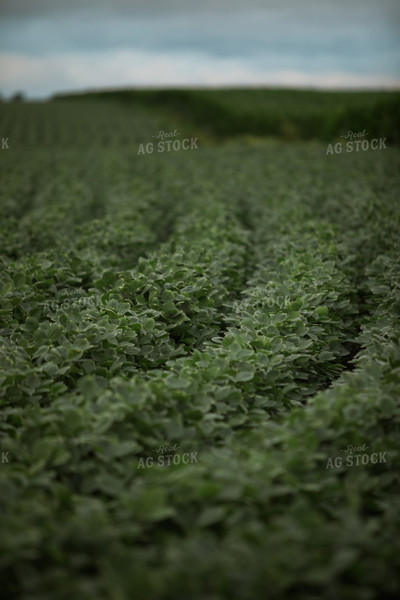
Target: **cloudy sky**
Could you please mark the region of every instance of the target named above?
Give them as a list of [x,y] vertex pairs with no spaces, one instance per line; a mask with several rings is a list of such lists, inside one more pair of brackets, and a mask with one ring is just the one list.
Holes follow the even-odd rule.
[[30,98],[43,98],[60,91],[129,86],[150,87],[237,85],[279,85],[300,87],[345,88],[400,87],[400,2],[395,0],[74,0],[0,0],[0,93],[6,97],[18,90],[24,91]]

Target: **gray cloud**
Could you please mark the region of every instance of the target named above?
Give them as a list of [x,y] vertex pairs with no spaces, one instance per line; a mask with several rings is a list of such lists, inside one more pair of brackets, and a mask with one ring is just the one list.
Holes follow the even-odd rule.
[[138,16],[145,16],[156,18],[162,15],[191,14],[216,14],[221,13],[230,14],[234,12],[247,13],[257,10],[268,11],[278,10],[282,13],[286,11],[318,18],[324,16],[341,13],[343,17],[359,15],[360,20],[365,15],[367,19],[371,14],[378,15],[388,21],[400,23],[400,6],[398,0],[341,0],[189,0],[67,0],[2,0],[0,8],[0,16],[23,18],[44,15],[60,15],[71,14],[76,11],[87,11],[93,14],[118,14]]
[[[203,78],[203,70],[198,66],[202,60],[212,72],[213,60],[218,66],[218,72],[223,74],[222,61],[241,61],[247,65],[240,73],[255,72],[259,80],[267,72],[295,72],[314,77],[318,73],[327,75],[338,73],[379,80],[382,76],[394,80],[400,75],[400,43],[398,33],[400,4],[395,0],[279,0],[0,0],[0,48],[4,56],[8,56],[7,65],[19,65],[18,56],[28,65],[28,58],[33,59],[37,74],[42,72],[36,59],[51,59],[46,68],[56,71],[55,62],[62,62],[64,74],[68,71],[65,60],[73,54],[76,71],[76,57],[95,56],[131,56],[137,58],[143,54],[149,66],[153,56],[158,65],[160,56],[165,56],[165,66],[176,64],[176,73],[184,71],[177,57],[190,57]],[[185,77],[190,73],[190,66],[185,62]]]
[[7,16],[37,16],[45,14],[69,14],[73,11],[80,11],[85,10],[100,13],[116,13],[140,16],[146,15],[154,17],[165,15],[188,13],[213,12],[238,10],[247,10],[279,4],[279,0],[264,1],[260,0],[250,0],[245,3],[241,0],[132,0],[85,0],[69,0],[67,4],[64,0],[3,0],[0,12]]
[[[106,18],[99,12],[87,12],[87,5],[81,4],[81,13],[69,12],[64,15],[51,13],[37,14],[31,17],[6,19],[1,27],[0,46],[4,51],[25,52],[40,55],[57,52],[105,50],[119,48],[143,48],[156,50],[197,51],[217,56],[254,56],[271,52],[277,52],[294,56],[317,55],[328,56],[335,53],[339,58],[347,53],[382,56],[393,52],[398,45],[397,28],[388,25],[380,17],[382,7],[375,6],[368,19],[365,8],[354,15],[350,12],[356,7],[350,4],[344,13],[340,13],[329,3],[322,3],[311,19],[303,7],[314,5],[314,0],[299,4],[289,11],[289,2],[269,10],[257,8],[257,2],[253,0],[252,9],[240,14],[231,10],[227,14],[202,12],[196,15],[184,13],[125,15],[114,10],[119,6],[125,6],[125,0],[118,0],[113,6],[113,12]],[[329,5],[333,12],[328,20],[321,9]],[[33,0],[43,8],[48,0]],[[94,5],[108,6],[108,3],[97,0]],[[144,4],[140,0],[131,6],[141,5],[145,13]],[[159,5],[158,0],[153,0],[149,5]],[[25,4],[20,0],[12,0],[18,4]],[[180,4],[180,0],[175,0],[174,4]]]

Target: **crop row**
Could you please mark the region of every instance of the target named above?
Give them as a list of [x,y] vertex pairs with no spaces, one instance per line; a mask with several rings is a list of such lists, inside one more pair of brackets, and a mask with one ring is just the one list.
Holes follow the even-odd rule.
[[59,152],[71,147],[83,153],[94,144],[103,150],[111,147],[115,151],[132,147],[133,153],[137,154],[137,144],[145,138],[149,138],[165,127],[165,122],[157,113],[151,112],[144,106],[136,107],[135,111],[126,110],[123,106],[118,108],[97,102],[79,103],[71,101],[65,102],[41,102],[25,104],[11,103],[0,103],[0,130],[2,139],[8,138],[9,155],[22,148],[31,153],[43,149],[52,152]]
[[[289,140],[321,139],[325,141],[338,137],[350,130],[357,132],[365,130],[378,136],[388,137],[391,143],[399,144],[399,95],[397,91],[385,92],[350,92],[266,89],[182,90],[126,90],[81,94],[79,98],[88,102],[98,100],[114,102],[125,108],[130,106],[133,111],[142,106],[152,106],[163,112],[169,111],[171,119],[178,114],[183,122],[194,124],[208,134],[212,134],[217,137],[230,137],[236,135],[274,136]],[[64,103],[73,102],[78,96],[60,96],[57,100]]]
[[3,338],[3,397],[13,402],[27,394],[32,399],[51,398],[54,392],[67,389],[79,377],[89,373],[104,378],[117,373],[126,375],[139,369],[163,364],[175,354],[181,354],[188,348],[199,346],[207,339],[218,334],[223,324],[219,310],[225,300],[243,286],[246,264],[247,232],[218,206],[198,206],[182,219],[173,236],[153,254],[140,260],[136,269],[115,273],[107,269],[94,284],[93,291],[86,295],[84,288],[76,291],[81,307],[76,302],[67,307],[67,300],[77,281],[77,269],[73,270],[73,263],[60,269],[56,261],[36,257],[24,262],[25,273],[20,265],[12,266],[3,274],[2,297],[2,315],[11,335]]
[[[117,590],[121,597],[176,599],[190,592],[194,598],[203,598],[210,586],[219,598],[250,599],[264,595],[277,599],[289,595],[303,600],[310,596],[333,598],[393,597],[398,587],[398,544],[393,533],[400,525],[396,508],[400,482],[394,466],[399,456],[398,430],[400,425],[398,324],[400,308],[398,255],[396,250],[368,266],[366,286],[374,299],[357,341],[362,345],[354,372],[343,374],[329,390],[321,391],[308,404],[281,415],[280,423],[251,414],[251,430],[241,428],[230,437],[225,429],[223,446],[202,447],[198,431],[191,436],[187,424],[192,417],[212,425],[232,413],[224,405],[227,388],[238,390],[236,408],[252,379],[224,373],[218,358],[237,366],[250,346],[220,342],[171,365],[170,373],[152,373],[148,381],[113,379],[103,393],[92,378],[81,379],[79,394],[63,396],[39,412],[11,406],[4,409],[4,424],[20,430],[18,437],[10,437],[4,448],[16,462],[1,471],[5,493],[2,502],[2,566],[8,593],[47,593],[51,599],[63,589],[89,598],[107,596]],[[197,464],[179,463],[163,469],[138,469],[137,455],[149,456],[164,441],[180,439],[182,456],[198,447]],[[387,463],[327,469],[327,460],[342,453],[349,444],[387,455]],[[206,384],[194,393],[175,378],[200,373]],[[210,391],[219,404],[214,419],[207,403]],[[170,410],[174,401],[179,409],[172,415]],[[310,248],[303,250],[310,260]],[[214,384],[208,391],[207,379]],[[230,410],[235,398],[229,397]],[[218,381],[226,376],[225,386]]]
[[[4,593],[9,598],[59,600],[63,598],[138,600],[283,598],[360,600],[395,597],[399,586],[398,501],[399,415],[399,336],[398,151],[389,148],[387,154],[326,157],[323,144],[228,144],[170,156],[137,157],[136,149],[104,149],[102,126],[82,156],[70,148],[31,153],[29,148],[4,156],[5,174],[0,195],[4,220],[0,288],[0,458],[0,567]],[[368,461],[333,463],[349,447],[366,449]],[[157,119],[148,117],[139,133],[142,140],[157,132]],[[64,120],[74,137],[73,110]],[[102,114],[117,115],[120,107],[110,107]],[[386,460],[372,461],[369,452]]]

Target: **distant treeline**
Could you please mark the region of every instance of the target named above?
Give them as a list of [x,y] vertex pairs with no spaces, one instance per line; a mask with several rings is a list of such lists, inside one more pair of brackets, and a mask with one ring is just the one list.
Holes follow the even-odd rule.
[[72,98],[70,99],[108,100],[131,104],[139,104],[165,111],[179,120],[191,123],[212,136],[254,135],[259,136],[272,136],[290,140],[303,140],[316,139],[327,141],[344,134],[349,130],[355,132],[366,130],[368,135],[386,137],[388,142],[400,144],[400,92],[392,91],[331,91],[243,88],[225,89],[201,89],[129,90],[103,91],[54,96],[54,100]]

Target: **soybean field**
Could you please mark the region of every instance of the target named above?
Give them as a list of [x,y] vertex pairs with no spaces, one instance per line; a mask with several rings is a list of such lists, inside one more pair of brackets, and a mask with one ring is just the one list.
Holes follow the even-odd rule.
[[[370,600],[400,597],[400,318],[399,93],[303,92],[276,90],[115,92],[60,96],[45,102],[0,102],[0,263],[0,567],[2,596],[8,600],[284,600]],[[349,151],[345,140],[368,142]]]

